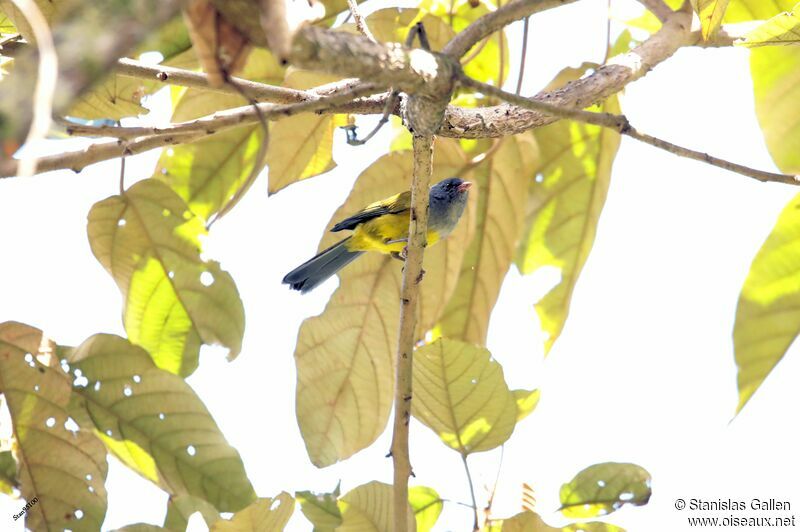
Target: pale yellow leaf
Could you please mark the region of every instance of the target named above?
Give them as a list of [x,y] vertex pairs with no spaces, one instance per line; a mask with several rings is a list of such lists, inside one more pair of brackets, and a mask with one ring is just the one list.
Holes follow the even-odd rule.
[[648,504],[651,494],[651,475],[643,468],[635,464],[610,462],[591,465],[579,472],[569,483],[563,484],[560,490],[561,511],[565,516],[575,518],[587,518],[605,515],[613,512],[627,504],[637,506]]
[[[393,504],[393,486],[375,481],[373,481],[355,488],[339,499],[338,503],[342,517],[342,523],[335,532],[392,532],[392,527],[394,511]],[[408,504],[405,509],[408,514],[409,532],[416,531],[414,513]]]
[[530,390],[518,389],[511,391],[514,397],[517,405],[517,422],[521,421],[531,414],[539,402],[540,396],[540,392],[538,389]]
[[282,531],[293,514],[295,502],[289,493],[283,492],[274,498],[259,498],[248,507],[236,513],[230,520],[217,520],[211,528],[211,532],[277,532]]
[[412,415],[436,432],[445,444],[465,455],[494,448],[505,442],[509,438],[515,427],[518,411],[514,395],[510,392],[504,378],[502,368],[485,348],[446,338],[441,338],[416,350],[414,356],[413,379],[414,399],[412,403]]
[[770,45],[781,45],[800,44],[800,3],[790,12],[779,14],[760,25],[746,35],[744,41],[739,44],[748,47],[756,47]]
[[531,511],[524,511],[510,518],[506,519],[489,529],[492,532],[626,532],[621,528],[607,523],[597,522],[582,522],[566,526],[562,528],[549,526],[538,514]]
[[728,5],[729,0],[691,0],[692,6],[699,18],[701,23],[701,32],[704,39],[707,40],[715,35],[719,28]]

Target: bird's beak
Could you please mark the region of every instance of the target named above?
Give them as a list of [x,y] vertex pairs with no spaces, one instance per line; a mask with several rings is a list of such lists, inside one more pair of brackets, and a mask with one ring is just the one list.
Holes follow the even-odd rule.
[[468,191],[471,187],[472,186],[472,182],[466,181],[457,186],[457,190],[460,192],[464,192]]

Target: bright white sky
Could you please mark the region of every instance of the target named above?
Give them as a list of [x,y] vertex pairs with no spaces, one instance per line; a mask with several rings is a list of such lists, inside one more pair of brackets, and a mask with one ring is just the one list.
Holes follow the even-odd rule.
[[[731,334],[737,297],[751,260],[794,190],[784,185],[765,184],[662,152],[626,138],[616,159],[611,187],[592,253],[575,292],[568,324],[548,359],[542,360],[541,335],[532,305],[542,293],[542,280],[510,271],[491,321],[488,346],[503,367],[510,387],[541,387],[543,397],[536,412],[519,425],[507,445],[494,514],[507,517],[519,511],[522,481],[535,487],[539,511],[552,525],[564,522],[556,512],[559,486],[587,465],[607,461],[629,461],[645,466],[653,474],[653,496],[647,507],[622,509],[608,520],[632,531],[689,531],[685,516],[702,514],[674,510],[674,499],[789,499],[797,513],[800,497],[793,474],[798,468],[797,421],[782,412],[800,401],[800,388],[792,380],[800,369],[797,353],[791,351],[740,416],[733,418],[737,401]],[[372,479],[391,483],[390,432],[346,462],[319,471],[308,460],[294,415],[294,344],[301,321],[322,311],[336,280],[303,297],[280,284],[283,275],[314,252],[326,221],[345,198],[355,178],[389,142],[388,128],[365,149],[345,146],[343,133],[337,133],[334,172],[300,183],[268,199],[266,172],[232,214],[214,226],[208,248],[236,280],[246,308],[247,327],[241,356],[229,364],[217,349],[208,349],[190,382],[214,416],[228,440],[241,454],[248,473],[260,497],[298,490],[330,491],[341,478],[343,492]],[[118,162],[107,162],[74,174],[67,171],[0,182],[0,224],[5,258],[0,265],[0,321],[17,320],[43,328],[61,343],[75,345],[97,331],[123,334],[119,290],[90,252],[86,235],[86,216],[92,204],[117,192]],[[746,49],[685,49],[626,90],[622,106],[634,125],[643,131],[761,169],[774,169],[756,124]],[[585,1],[536,16],[532,22],[524,95],[534,93],[563,67],[603,59],[606,1]],[[469,496],[460,458],[424,426],[412,422],[412,460],[417,484],[432,486],[446,499],[468,502]],[[162,524],[167,494],[111,460],[106,530],[141,521]],[[480,504],[484,503],[498,465],[499,449],[470,457]],[[467,508],[447,503],[436,530],[467,530],[472,520]],[[148,176],[158,156],[156,152],[128,159],[127,184]],[[23,504],[3,497],[0,501],[0,529],[23,530],[11,517]],[[633,17],[639,7],[633,0],[614,0],[615,10]],[[288,530],[311,530],[298,508]],[[68,144],[51,142],[45,149],[56,153]],[[513,45],[511,65],[518,65],[520,46]],[[520,27],[511,29],[511,43],[519,42]],[[368,127],[373,118],[358,121]]]

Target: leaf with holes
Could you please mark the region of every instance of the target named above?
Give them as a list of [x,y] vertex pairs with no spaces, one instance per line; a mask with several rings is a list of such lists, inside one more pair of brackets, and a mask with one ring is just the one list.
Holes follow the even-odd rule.
[[509,390],[504,378],[502,368],[485,348],[455,340],[441,338],[416,350],[414,357],[413,379],[414,399],[412,403],[412,415],[438,434],[444,443],[464,455],[492,449],[504,443],[514,430],[518,413],[515,397]]
[[[254,165],[259,164],[255,176],[265,166],[266,160],[259,161],[259,155],[264,139],[264,132],[260,123],[246,125],[223,131],[194,142],[168,148],[162,152],[154,177],[168,184],[188,205],[191,211],[203,218],[207,219],[251,188]],[[173,111],[172,122],[181,122],[212,114],[220,109],[240,107],[247,104],[243,97],[190,88],[181,93]],[[256,49],[252,51],[242,73],[247,79],[279,85],[283,82],[285,70],[267,50]]]
[[[392,529],[394,511],[393,504],[393,489],[391,485],[373,481],[366,484],[356,487],[341,498],[338,503],[343,519],[342,523],[335,532],[385,532]],[[409,523],[415,522],[413,511],[408,504],[406,508]]]
[[513,259],[518,238],[523,227],[527,192],[538,160],[536,144],[530,132],[495,141],[502,144],[474,169],[472,174],[476,183],[477,206],[476,231],[465,253],[454,294],[443,311],[439,327],[442,336],[457,339],[476,344],[485,344],[490,315],[498,297],[501,285]]
[[[296,394],[298,423],[311,460],[319,468],[348,457],[372,443],[385,427],[393,397],[393,357],[396,349],[399,306],[397,297],[401,278],[401,263],[387,256],[369,252],[339,272],[340,285],[321,315],[307,319],[300,328],[295,354],[298,381]],[[458,226],[446,240],[428,249],[425,254],[426,281],[421,285],[419,330],[421,334],[436,322],[443,306],[454,289],[470,227],[470,206]],[[412,155],[406,151],[382,156],[360,176],[347,200],[335,213],[328,227],[360,210],[364,206],[408,188],[412,167]],[[463,163],[463,154],[453,141],[437,141],[433,182],[448,177]],[[324,249],[343,238],[343,234],[326,232],[319,249]]]
[[5,397],[11,419],[16,458],[19,465],[18,478],[22,497],[29,502],[36,500],[26,514],[26,527],[32,530],[59,530],[68,528],[76,532],[99,530],[106,514],[107,500],[104,484],[107,472],[106,451],[90,429],[80,428],[70,416],[67,410],[71,395],[71,377],[58,367],[54,354],[54,345],[44,338],[41,331],[30,326],[14,322],[0,323],[0,391]]
[[626,504],[637,506],[646,505],[651,495],[651,476],[643,467],[634,464],[609,462],[590,466],[578,473],[569,483],[562,485],[560,492],[561,511],[566,517],[579,518],[596,517],[614,512]]
[[744,41],[736,43],[746,47],[757,47],[771,45],[781,45],[800,44],[800,3],[794,7],[793,11],[779,14],[760,25],[746,35]]
[[260,498],[244,509],[237,512],[230,521],[222,519],[217,521],[211,528],[211,532],[247,532],[278,531],[283,530],[294,511],[294,499],[287,492],[283,492],[274,498]]
[[607,523],[597,522],[588,522],[569,525],[562,528],[558,527],[553,527],[545,523],[539,515],[531,511],[525,511],[507,519],[503,519],[500,524],[489,527],[488,532],[626,532],[621,528]]
[[114,196],[95,204],[89,213],[88,234],[93,253],[114,278],[124,295],[124,324],[130,341],[146,349],[159,367],[183,376],[191,374],[197,367],[200,344],[219,344],[228,348],[230,360],[240,352],[244,327],[244,309],[233,280],[215,261],[203,261],[200,256],[201,238],[207,234],[201,220],[190,212],[183,200],[164,184],[156,180],[146,179],[135,184],[122,195]]
[[[540,163],[530,174],[526,227],[517,252],[516,264],[523,274],[533,273],[543,268],[557,268],[561,275],[560,282],[535,304],[535,308],[546,336],[545,347],[546,354],[561,333],[567,319],[572,297],[578,278],[592,248],[599,218],[604,205],[610,182],[612,165],[620,143],[620,134],[601,127],[564,120],[536,130],[535,134],[541,153]],[[550,87],[561,87],[570,80],[578,79],[589,65],[577,69],[568,68],[562,71],[552,83]],[[616,113],[620,110],[616,97],[611,97],[597,110]]]
[[214,506],[202,498],[189,495],[177,495],[169,498],[164,525],[165,528],[176,532],[182,532],[186,531],[191,515],[199,511],[207,526],[212,526],[220,517],[219,513]]
[[309,491],[301,491],[295,493],[295,498],[301,506],[301,510],[303,514],[314,526],[314,532],[334,532],[342,522],[341,512],[338,506],[338,498],[340,494],[340,487],[338,484],[336,488],[332,493],[315,494]]
[[751,76],[753,80],[756,114],[771,157],[782,172],[792,174],[800,173],[800,88],[800,46],[768,46],[751,50],[750,56]]
[[692,7],[699,17],[701,24],[701,33],[704,40],[708,40],[716,34],[721,24],[726,10],[728,6],[729,0],[691,0]]
[[735,357],[738,369],[739,404],[736,411],[740,411],[778,363],[792,344],[800,331],[800,194],[785,206],[772,231],[754,258],[739,298],[733,332]]
[[416,528],[416,532],[428,532],[432,529],[439,517],[443,508],[443,501],[437,492],[432,488],[421,486],[411,486],[408,490],[409,503],[415,516]]
[[183,379],[156,367],[144,350],[117,336],[99,333],[89,338],[70,353],[69,363],[80,370],[88,382],[76,390],[80,397],[79,406],[93,423],[106,446],[125,464],[172,495],[190,495],[204,499],[222,512],[241,510],[255,499],[255,493],[246,475],[239,454],[228,444],[205,406]]

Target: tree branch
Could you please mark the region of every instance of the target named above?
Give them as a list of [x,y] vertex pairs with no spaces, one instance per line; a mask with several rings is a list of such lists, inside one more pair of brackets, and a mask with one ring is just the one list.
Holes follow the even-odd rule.
[[416,314],[420,283],[423,275],[422,266],[424,249],[427,244],[427,233],[429,189],[432,170],[433,140],[431,136],[415,136],[413,138],[413,173],[411,209],[408,237],[407,253],[402,278],[398,346],[396,360],[396,375],[393,435],[391,448],[394,470],[393,492],[394,532],[406,532],[408,527],[406,507],[408,503],[408,480],[412,473],[408,445],[412,395],[413,350],[415,342]]
[[696,160],[765,182],[776,182],[795,185],[800,185],[800,176],[775,173],[755,169],[712,156],[708,154],[677,145],[638,131],[632,126],[624,115],[617,115],[606,113],[597,113],[571,109],[565,109],[538,101],[528,99],[505,91],[496,87],[469,78],[462,74],[460,80],[466,86],[471,87],[522,107],[526,107],[532,110],[547,112],[556,117],[571,119],[615,130],[617,132],[671,153]]
[[369,29],[365,21],[360,12],[357,4],[357,0],[347,0],[348,6],[351,14],[352,14],[357,30],[372,42],[378,42],[377,40]]
[[575,2],[577,0],[513,0],[507,4],[479,18],[449,41],[441,52],[454,58],[460,58],[470,50],[476,43],[501,28],[513,22],[524,18],[536,13]]
[[673,11],[663,0],[638,0],[642,5],[656,16],[659,20],[664,21],[670,16]]

